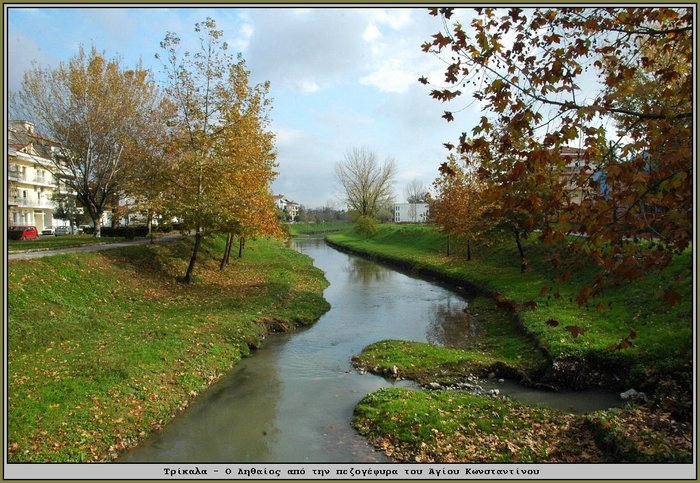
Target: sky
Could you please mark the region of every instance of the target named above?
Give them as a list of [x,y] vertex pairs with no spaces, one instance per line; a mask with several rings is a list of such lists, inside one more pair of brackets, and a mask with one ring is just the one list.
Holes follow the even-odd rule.
[[422,52],[420,45],[441,29],[440,20],[430,15],[426,8],[348,8],[326,7],[300,8],[211,8],[163,7],[152,8],[84,8],[12,7],[7,9],[7,31],[6,84],[10,92],[19,88],[24,71],[35,62],[42,67],[53,67],[75,55],[81,45],[89,48],[93,45],[109,57],[121,56],[124,66],[133,66],[140,62],[152,71],[157,79],[162,78],[160,62],[155,57],[167,32],[176,32],[182,40],[183,50],[197,51],[194,24],[209,17],[214,19],[231,48],[244,56],[254,84],[270,80],[272,130],[276,133],[278,173],[271,190],[310,208],[329,206],[344,208],[340,186],[335,177],[335,166],[351,148],[364,147],[375,153],[380,161],[393,157],[398,168],[394,185],[395,201],[404,201],[406,185],[416,179],[429,187],[438,174],[438,167],[449,153],[442,143],[456,142],[461,131],[469,131],[481,114],[472,107],[461,112],[452,124],[440,118],[445,110],[456,110],[469,104],[466,98],[459,100],[464,106],[447,106],[429,96],[430,87],[417,82],[422,75],[440,85],[445,64],[433,55]]

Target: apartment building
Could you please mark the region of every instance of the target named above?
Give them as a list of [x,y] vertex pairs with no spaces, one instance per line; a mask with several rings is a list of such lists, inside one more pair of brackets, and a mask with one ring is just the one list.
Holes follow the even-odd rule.
[[301,205],[295,202],[286,199],[284,195],[281,194],[277,195],[273,195],[273,199],[277,208],[284,212],[291,221],[295,220],[298,214]]
[[51,159],[54,153],[59,147],[57,143],[35,132],[35,127],[33,123],[28,121],[10,121],[8,128],[7,167],[7,225],[34,225],[40,231],[46,228],[67,225],[66,221],[54,219],[53,214],[56,207],[52,199],[53,194],[59,189],[59,184],[53,172]]

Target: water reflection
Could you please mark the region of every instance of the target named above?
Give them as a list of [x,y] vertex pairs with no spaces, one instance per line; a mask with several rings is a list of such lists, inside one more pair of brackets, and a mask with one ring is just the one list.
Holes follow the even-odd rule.
[[396,272],[391,271],[373,262],[360,258],[348,258],[345,270],[348,274],[350,282],[360,284],[365,286],[377,283],[381,283],[387,281],[387,279],[393,277]]
[[471,347],[481,338],[485,335],[485,328],[482,321],[468,310],[467,302],[449,297],[446,301],[435,305],[434,316],[428,325],[426,337],[429,343],[455,348],[467,348]]

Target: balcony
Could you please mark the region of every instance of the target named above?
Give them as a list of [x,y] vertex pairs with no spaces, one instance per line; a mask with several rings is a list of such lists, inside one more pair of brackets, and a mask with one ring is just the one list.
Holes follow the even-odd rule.
[[48,199],[44,199],[16,197],[8,197],[8,206],[17,206],[29,208],[50,209],[55,209],[55,204]]
[[8,178],[9,180],[18,181],[28,181],[28,176],[20,171],[14,170],[8,170]]

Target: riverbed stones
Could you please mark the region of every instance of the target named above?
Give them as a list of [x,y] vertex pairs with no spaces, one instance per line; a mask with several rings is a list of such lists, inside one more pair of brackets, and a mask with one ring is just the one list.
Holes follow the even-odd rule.
[[476,395],[505,398],[500,395],[500,389],[486,389],[481,386],[477,377],[471,375],[466,377],[461,381],[449,383],[430,382],[421,386],[428,390],[453,390],[466,391]]
[[619,394],[622,401],[629,402],[636,401],[645,402],[647,401],[647,397],[645,393],[636,391],[635,389],[630,389]]

